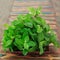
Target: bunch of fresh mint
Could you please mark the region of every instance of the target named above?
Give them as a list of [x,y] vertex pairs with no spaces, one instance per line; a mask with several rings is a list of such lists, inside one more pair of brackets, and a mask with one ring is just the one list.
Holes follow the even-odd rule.
[[50,43],[53,43],[57,48],[58,44],[58,43],[56,39],[56,36],[53,32],[50,27],[43,18],[41,18],[39,14],[41,13],[41,8],[30,8],[29,11],[30,9],[29,13],[25,14],[21,15],[23,14],[17,16],[17,19],[13,21],[12,21],[10,25],[6,24],[5,26],[8,28],[4,30],[3,42],[2,40],[3,44],[3,47],[5,51],[10,50],[11,52],[15,51],[19,51],[23,53],[23,55],[26,55],[30,52],[38,51],[40,54],[40,55],[44,53],[46,45],[47,46],[49,46]]

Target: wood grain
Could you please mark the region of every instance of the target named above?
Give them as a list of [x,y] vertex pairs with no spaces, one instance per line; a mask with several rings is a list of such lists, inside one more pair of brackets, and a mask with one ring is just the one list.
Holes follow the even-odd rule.
[[[17,8],[19,7],[13,7],[12,11],[16,12],[19,11],[28,11],[28,8],[26,7]],[[52,8],[50,9],[42,8],[42,12],[46,12],[44,11],[49,12],[54,12]],[[34,7],[36,7],[35,5]]]
[[23,2],[19,2],[15,1],[14,4],[15,5],[19,6],[20,4],[20,6],[29,5],[36,5],[34,4],[38,5],[36,4],[45,5],[50,5],[50,2],[46,1],[48,2],[42,2],[36,1],[35,3],[35,1]]
[[40,59],[45,60],[51,60],[58,59],[56,60],[60,59],[60,49],[56,50],[52,44],[49,46],[49,53],[43,55],[38,57],[28,56],[29,57],[25,56],[20,56],[10,53],[4,53],[7,55],[0,58],[3,60],[6,60],[4,59],[9,60],[21,60],[19,59],[24,60],[26,59],[27,60],[29,59],[30,60],[32,59],[37,60],[35,59],[40,60]]
[[[9,18],[10,22],[11,21],[15,19],[16,19],[17,15],[21,14],[25,14],[29,11],[28,10],[27,8],[31,6],[37,8],[38,6],[42,6],[42,13],[44,13],[39,16],[42,16],[42,19],[43,17],[50,26],[52,30],[53,29],[57,35],[60,33],[57,33],[57,29],[58,27],[57,26],[56,19],[55,11],[52,4],[51,0],[28,0],[30,1],[26,0],[15,0],[12,8],[11,11]],[[29,59],[30,60],[34,59],[35,60],[60,60],[60,49],[55,49],[52,45],[50,48],[50,53],[45,55],[46,56],[34,57]],[[6,60],[4,59],[9,60],[28,60],[28,59],[24,59],[20,57],[22,56],[18,56],[14,54],[8,53],[6,53],[6,56],[0,58],[3,60]],[[60,15],[58,12],[57,14],[56,12],[57,16]],[[44,14],[44,15],[43,16],[43,14]],[[59,35],[59,37],[60,37],[60,36]]]
[[37,8],[39,5],[42,6],[42,13],[44,13],[39,15],[43,17],[41,18],[44,18],[49,25],[50,25],[51,29],[56,30],[57,28],[56,23],[55,12],[53,7],[50,1],[51,0],[47,0],[43,1],[44,0],[35,1],[37,0],[33,1],[35,0],[32,1],[28,0],[30,1],[26,0],[25,1],[23,0],[15,0],[15,1],[12,8],[9,18],[10,21],[14,21],[12,20],[16,19],[17,15],[21,14],[25,14],[28,13],[28,7],[31,6]]

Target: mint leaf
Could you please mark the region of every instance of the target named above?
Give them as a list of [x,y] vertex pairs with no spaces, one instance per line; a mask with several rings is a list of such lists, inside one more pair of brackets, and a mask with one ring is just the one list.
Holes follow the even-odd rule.
[[23,49],[22,53],[24,54],[22,55],[27,55],[28,51],[25,49]]

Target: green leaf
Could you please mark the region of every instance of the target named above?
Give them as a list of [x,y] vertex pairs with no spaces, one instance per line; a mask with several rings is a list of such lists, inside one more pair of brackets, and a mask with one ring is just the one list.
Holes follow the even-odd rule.
[[32,41],[29,41],[28,45],[31,46],[36,46],[36,43]]
[[27,35],[23,36],[23,38],[24,42],[28,42],[29,41],[29,37],[30,36]]
[[31,28],[33,27],[33,22],[29,16],[25,19],[27,20],[24,20],[24,25]]
[[55,47],[58,47],[59,45],[59,43],[58,43],[56,35],[53,33],[53,30],[51,35],[50,33],[50,39],[51,43],[53,43]]
[[21,14],[17,16],[17,19],[20,20],[24,20],[24,15]]
[[40,47],[41,45],[39,54],[42,55],[44,52],[43,46],[41,44]]
[[39,34],[38,35],[38,42],[45,40],[44,39],[44,33],[43,32]]
[[36,15],[42,14],[41,13],[41,11],[42,7],[38,7],[36,10]]
[[29,52],[32,52],[36,51],[36,43],[32,41],[29,41],[28,46],[29,44]]
[[7,48],[10,48],[12,44],[13,40],[4,41],[6,40],[4,40],[3,42],[3,46],[2,44],[4,51],[5,49],[5,51],[9,49]]
[[43,31],[42,27],[39,26],[41,25],[37,25],[37,33],[41,33]]
[[23,49],[22,53],[23,53],[24,56],[27,55],[28,51],[29,50]]
[[24,45],[24,49],[30,50],[29,49],[29,47],[33,47],[32,48],[37,45],[36,44],[36,43],[32,41],[28,41],[30,42],[25,42]]
[[29,40],[29,36],[28,35],[24,37],[24,49],[27,49],[28,51],[29,47],[28,42]]
[[36,9],[32,7],[30,8],[29,9],[29,14],[31,14],[33,16],[37,15],[36,14]]
[[4,27],[7,28],[10,26],[8,24],[4,24]]
[[25,42],[24,45],[24,49],[27,49],[28,51],[29,47],[29,46],[27,42]]
[[29,7],[29,12],[30,10],[29,14],[31,14],[33,16],[38,16],[41,12],[41,7],[35,8],[31,7],[30,9]]
[[21,35],[17,35],[14,37],[20,39],[21,37]]
[[14,44],[19,50],[23,50],[23,46],[22,43],[18,44],[19,43],[14,42]]
[[46,42],[45,41],[41,41],[39,44],[40,54],[41,56],[44,52],[44,51],[43,47]]
[[15,40],[14,44],[19,50],[23,50],[24,44],[24,40],[23,40],[19,38],[15,38]]
[[50,27],[47,23],[44,27],[45,28],[45,32],[49,32],[50,31]]
[[29,48],[29,52],[33,52],[36,51],[36,46]]
[[11,52],[13,52],[13,48],[11,47],[9,48]]
[[27,23],[24,24],[24,25],[31,28],[33,27],[33,24],[29,22]]
[[5,42],[5,46],[7,47],[11,45],[13,41],[14,40],[9,40]]

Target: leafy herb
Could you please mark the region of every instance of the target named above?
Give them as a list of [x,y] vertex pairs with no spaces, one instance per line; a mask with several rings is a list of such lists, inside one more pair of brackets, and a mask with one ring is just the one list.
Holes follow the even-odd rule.
[[3,44],[3,47],[6,52],[8,49],[12,52],[15,51],[20,51],[24,54],[22,55],[26,55],[30,52],[39,51],[40,55],[44,53],[44,49],[47,45],[48,47],[50,43],[52,43],[57,47],[58,47],[58,43],[56,37],[57,36],[53,33],[51,28],[50,27],[43,18],[42,19],[39,15],[41,12],[41,8],[36,8],[38,9],[32,8],[28,9],[31,11],[27,14],[25,15],[18,15],[17,19],[11,22],[11,25],[5,24],[5,28],[6,27],[8,28],[4,30],[3,42],[2,40]]

